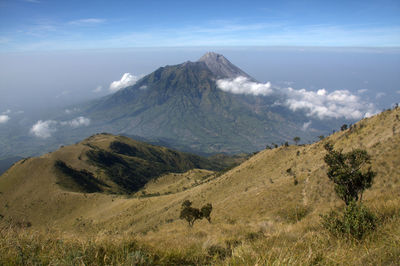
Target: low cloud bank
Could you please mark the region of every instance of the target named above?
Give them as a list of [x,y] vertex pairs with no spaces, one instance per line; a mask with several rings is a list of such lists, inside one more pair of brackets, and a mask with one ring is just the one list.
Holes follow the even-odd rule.
[[[294,111],[301,110],[305,111],[307,116],[314,117],[321,119],[334,118],[343,118],[356,120],[370,116],[377,112],[373,104],[365,102],[358,96],[353,94],[347,90],[337,90],[330,92],[324,89],[321,89],[317,91],[311,91],[304,89],[297,90],[292,88],[278,89],[272,87],[270,82],[264,83],[258,83],[251,81],[244,77],[238,77],[234,79],[225,79],[217,80],[217,85],[221,90],[237,94],[259,95],[266,96],[274,94],[277,95],[283,95],[284,99],[280,104],[285,106]],[[310,125],[305,125],[305,130]]]
[[73,119],[69,121],[61,121],[61,122],[53,120],[48,120],[44,121],[40,120],[35,124],[34,124],[30,130],[30,133],[37,137],[45,139],[50,137],[58,130],[59,126],[67,126],[73,128],[77,128],[83,126],[89,126],[90,124],[90,119],[82,116]]
[[110,85],[109,89],[111,92],[115,92],[121,89],[135,84],[140,78],[140,76],[136,76],[129,73],[125,73],[120,80],[116,81],[113,81]]
[[336,90],[330,93],[329,93],[324,88],[317,91],[308,91],[304,89],[296,90],[288,87],[287,92],[288,99],[284,102],[286,106],[293,111],[301,110],[305,110],[307,115],[319,118],[319,119],[334,118],[339,118],[343,117],[347,119],[351,119],[355,120],[360,119],[375,112],[373,104],[364,102],[357,96],[346,90]]

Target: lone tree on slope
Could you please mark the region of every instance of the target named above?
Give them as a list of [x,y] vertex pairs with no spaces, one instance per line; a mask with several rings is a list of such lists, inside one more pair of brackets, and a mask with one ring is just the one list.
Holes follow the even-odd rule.
[[297,145],[300,140],[300,137],[297,136],[293,138],[294,141],[296,145]]
[[370,165],[370,157],[366,150],[356,149],[347,153],[342,153],[342,151],[335,151],[332,144],[328,142],[324,146],[328,153],[325,155],[324,160],[329,167],[327,174],[329,179],[333,181],[336,194],[348,205],[353,201],[357,202],[358,200],[362,201],[362,197],[364,190],[370,188],[376,173],[372,171],[370,166],[364,172],[362,168],[367,165]]

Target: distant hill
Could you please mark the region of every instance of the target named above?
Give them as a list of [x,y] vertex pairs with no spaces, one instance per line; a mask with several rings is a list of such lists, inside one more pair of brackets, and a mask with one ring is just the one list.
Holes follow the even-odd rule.
[[[62,147],[62,148],[41,158],[46,158],[47,162],[51,166],[47,173],[51,172],[58,185],[70,191],[85,192],[130,193],[138,191],[141,188],[149,181],[166,173],[180,173],[196,168],[212,170],[220,170],[234,164],[235,160],[229,160],[229,157],[218,160],[209,159],[195,155],[179,152],[166,148],[152,145],[121,136],[115,136],[108,134],[97,134],[75,145]],[[34,159],[25,159],[20,163],[25,167],[33,162],[30,162]]]

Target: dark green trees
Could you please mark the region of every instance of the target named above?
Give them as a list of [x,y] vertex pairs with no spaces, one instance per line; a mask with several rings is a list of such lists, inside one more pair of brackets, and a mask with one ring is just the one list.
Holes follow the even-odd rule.
[[202,217],[207,219],[209,223],[211,223],[211,219],[210,215],[212,210],[212,206],[211,203],[208,203],[202,207],[200,211],[202,215]]
[[293,141],[295,142],[296,146],[300,140],[300,137],[297,136],[293,138]]
[[337,195],[347,204],[343,214],[341,215],[335,211],[331,211],[328,215],[321,215],[322,219],[322,225],[335,235],[344,235],[351,236],[360,240],[369,232],[375,229],[377,220],[374,214],[371,212],[361,203],[363,191],[371,186],[376,173],[371,170],[371,166],[366,169],[363,167],[370,164],[370,157],[366,150],[356,149],[347,153],[342,153],[342,151],[335,151],[332,144],[328,142],[324,145],[328,153],[323,157],[329,168],[327,174],[330,180],[334,181],[334,188]]
[[209,203],[203,206],[200,210],[196,208],[191,207],[192,203],[191,201],[187,200],[185,200],[182,204],[181,208],[180,219],[183,219],[187,221],[190,227],[191,226],[192,227],[195,221],[196,220],[206,218],[211,224],[211,219],[210,215],[212,210],[212,206],[211,203]]
[[347,153],[343,153],[340,151],[334,151],[332,143],[326,143],[325,148],[328,152],[324,158],[325,163],[329,166],[327,174],[329,179],[333,181],[335,185],[334,188],[338,196],[348,205],[353,201],[362,200],[362,195],[365,189],[367,189],[371,187],[374,176],[377,174],[371,170],[371,167],[365,170],[361,169],[366,165],[370,165],[370,157],[366,151],[367,150],[356,149]]

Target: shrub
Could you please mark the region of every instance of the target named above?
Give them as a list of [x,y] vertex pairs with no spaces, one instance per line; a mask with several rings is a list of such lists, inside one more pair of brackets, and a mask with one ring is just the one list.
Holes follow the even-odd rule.
[[210,215],[212,210],[212,205],[209,203],[208,203],[202,207],[200,211],[202,216],[202,217],[207,219],[209,223],[211,223],[211,219]]
[[360,240],[369,232],[374,230],[376,226],[377,219],[375,215],[366,207],[360,203],[352,201],[346,208],[341,218],[337,212],[333,211],[326,215],[321,215],[323,228],[324,227],[334,235],[337,236],[350,236]]
[[211,224],[211,219],[210,215],[212,210],[212,205],[209,203],[203,206],[200,210],[196,208],[191,207],[192,203],[190,200],[186,200],[182,203],[181,208],[180,219],[183,219],[187,221],[190,227],[192,227],[195,221],[196,220],[206,218]]
[[231,256],[231,250],[227,248],[222,247],[218,245],[211,245],[211,246],[207,248],[207,253],[212,257],[216,257],[220,259],[221,260],[225,259],[227,257]]
[[370,157],[366,150],[356,149],[347,153],[342,153],[342,151],[335,151],[332,144],[328,142],[324,146],[328,153],[325,155],[324,160],[329,167],[327,174],[329,179],[335,183],[334,189],[337,195],[348,205],[353,201],[362,200],[362,195],[364,190],[371,187],[373,179],[376,175],[376,173],[372,171],[370,166],[366,171],[362,171],[363,166],[370,164]]

